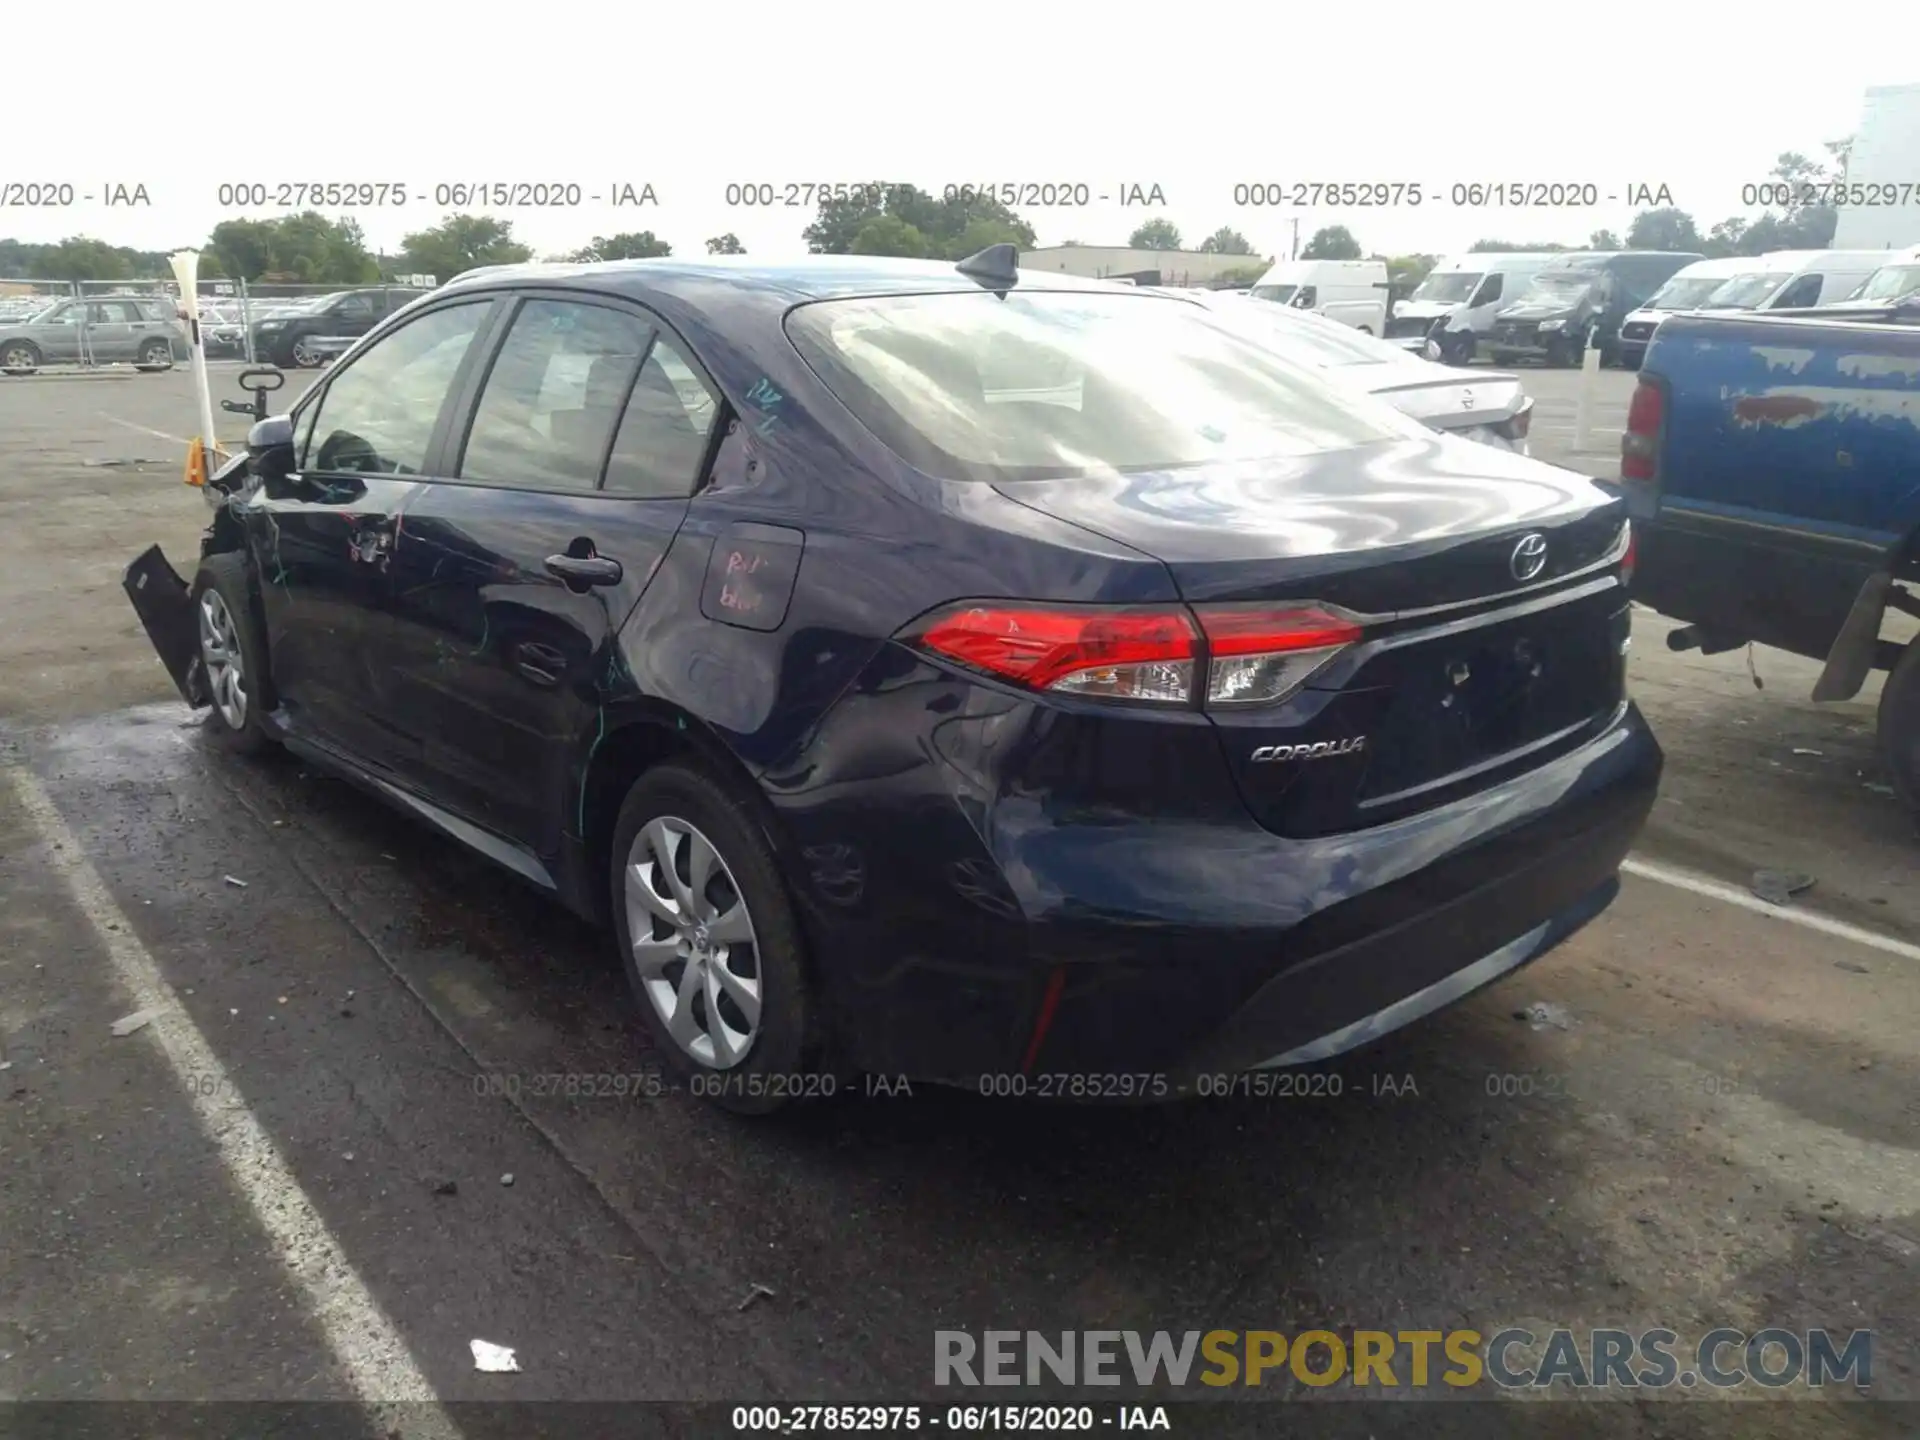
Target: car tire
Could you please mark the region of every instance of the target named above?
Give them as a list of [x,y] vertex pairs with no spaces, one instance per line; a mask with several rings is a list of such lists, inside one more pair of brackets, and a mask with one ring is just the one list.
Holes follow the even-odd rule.
[[[618,950],[644,1022],[674,1079],[695,1095],[737,1114],[762,1115],[781,1108],[790,1100],[833,1093],[833,1074],[820,1067],[814,1003],[799,925],[770,843],[750,805],[701,766],[675,760],[648,770],[632,785],[618,815],[608,867],[613,925]],[[687,904],[694,864],[702,865],[708,882],[697,903]],[[635,930],[647,926],[641,942],[657,948],[637,954]],[[757,1008],[751,1015],[743,1004],[750,994]]]
[[23,340],[10,342],[0,351],[0,369],[9,374],[31,373],[39,368],[41,361],[41,354],[32,343]]
[[208,728],[224,748],[240,754],[260,754],[277,744],[263,726],[262,719],[269,707],[268,654],[255,612],[246,557],[235,551],[206,556],[190,589],[200,643],[200,659],[211,701]]
[[138,368],[152,372],[163,372],[171,369],[174,363],[171,345],[162,340],[155,339],[144,342],[140,348],[136,364]]
[[1877,713],[1877,744],[1887,777],[1900,801],[1920,819],[1920,639],[1910,641],[1884,684]]
[[306,342],[306,337],[301,337],[294,340],[287,352],[293,367],[304,369],[320,368],[323,360],[309,348]]

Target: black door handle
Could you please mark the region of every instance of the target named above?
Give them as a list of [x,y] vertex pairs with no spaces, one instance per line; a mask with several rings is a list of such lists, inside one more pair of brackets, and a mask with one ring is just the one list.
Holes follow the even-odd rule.
[[548,556],[544,563],[548,572],[574,586],[603,586],[619,584],[623,577],[623,568],[618,560],[599,556],[581,557],[564,554]]

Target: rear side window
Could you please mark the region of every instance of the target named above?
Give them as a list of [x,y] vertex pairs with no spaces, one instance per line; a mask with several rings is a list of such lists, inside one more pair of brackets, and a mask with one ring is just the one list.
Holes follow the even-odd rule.
[[318,471],[378,474],[424,474],[434,429],[460,366],[492,302],[482,300],[426,313],[384,336],[328,379],[307,433],[310,456],[303,451],[302,463]]
[[534,300],[521,306],[487,377],[457,471],[458,478],[531,489],[590,490],[595,489],[627,389],[646,351],[651,327],[628,312],[577,302]]
[[1283,459],[1407,437],[1425,431],[1371,397],[1350,393],[1264,346],[1211,322],[1197,306],[1161,297],[1064,292],[1013,292],[1005,298],[974,292],[818,302],[796,308],[787,321],[789,335],[824,381],[869,429],[911,465],[942,478],[991,481],[1102,475],[1230,461]]
[[656,341],[631,391],[607,468],[605,489],[643,498],[688,497],[697,487],[718,407],[715,396],[673,343],[663,336]]

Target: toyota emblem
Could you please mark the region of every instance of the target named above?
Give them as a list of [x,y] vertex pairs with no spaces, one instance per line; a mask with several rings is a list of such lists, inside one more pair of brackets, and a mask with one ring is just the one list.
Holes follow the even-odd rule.
[[1512,575],[1517,581],[1526,582],[1538,576],[1545,567],[1547,558],[1547,543],[1544,536],[1536,532],[1522,537],[1516,545],[1510,557],[1510,567]]

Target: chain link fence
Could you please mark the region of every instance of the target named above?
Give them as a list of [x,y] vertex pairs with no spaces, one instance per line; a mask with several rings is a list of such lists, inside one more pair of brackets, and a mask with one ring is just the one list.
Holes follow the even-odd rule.
[[[45,368],[93,369],[128,364],[161,370],[188,357],[190,341],[181,313],[179,285],[171,280],[60,281],[0,279],[0,369],[17,374]],[[208,359],[304,369],[322,366],[395,310],[425,292],[425,284],[342,285],[206,279],[196,286],[203,347]]]

